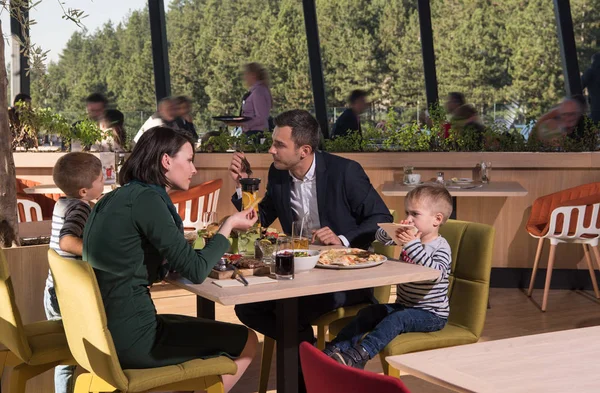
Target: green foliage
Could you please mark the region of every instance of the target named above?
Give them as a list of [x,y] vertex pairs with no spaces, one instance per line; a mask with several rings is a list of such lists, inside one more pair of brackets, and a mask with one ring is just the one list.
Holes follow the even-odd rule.
[[32,108],[27,104],[22,102],[17,104],[17,108],[19,116],[19,121],[22,127],[30,136],[34,137],[45,134],[70,135],[71,131],[71,126],[68,120],[61,115],[56,113],[49,108]]
[[96,122],[88,119],[76,123],[74,126],[74,133],[70,132],[62,135],[63,140],[69,142],[75,138],[81,141],[82,145],[86,148],[90,147],[94,144],[99,142],[106,136],[106,132],[103,132],[99,127]]
[[238,150],[247,153],[267,153],[272,144],[272,133],[265,132],[261,137],[256,136],[251,138],[244,134],[238,137],[229,135],[228,133],[223,132],[221,133],[210,137],[206,143],[201,146],[201,151],[206,152],[217,152],[221,153],[230,150]]
[[325,149],[326,151],[345,152],[358,152],[363,150],[361,134],[357,131],[353,131],[344,136],[338,136],[331,139],[327,139],[324,141]]

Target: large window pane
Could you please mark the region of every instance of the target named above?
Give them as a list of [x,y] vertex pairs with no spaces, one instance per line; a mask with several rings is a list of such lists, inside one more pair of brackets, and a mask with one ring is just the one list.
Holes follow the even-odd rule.
[[494,1],[486,0],[433,0],[432,5],[432,15],[437,63],[440,98],[453,91],[464,93],[468,103],[473,104],[488,123],[492,121],[503,121],[510,125],[537,117],[559,102],[564,95],[564,89],[556,27],[552,1],[542,0],[521,1],[517,0]]

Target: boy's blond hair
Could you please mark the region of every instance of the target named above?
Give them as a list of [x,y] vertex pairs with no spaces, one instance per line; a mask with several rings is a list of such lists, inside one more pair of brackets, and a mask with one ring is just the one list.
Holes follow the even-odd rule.
[[446,188],[441,185],[424,185],[415,188],[408,193],[405,199],[405,205],[410,202],[413,201],[424,204],[430,208],[433,212],[443,214],[443,219],[442,224],[446,222],[452,213],[453,209],[453,203],[451,195]]
[[60,158],[56,163],[53,170],[53,178],[54,182],[68,197],[80,199],[79,191],[83,188],[92,188],[92,183],[99,177],[102,172],[102,165],[101,160],[89,153],[81,152],[71,152]]

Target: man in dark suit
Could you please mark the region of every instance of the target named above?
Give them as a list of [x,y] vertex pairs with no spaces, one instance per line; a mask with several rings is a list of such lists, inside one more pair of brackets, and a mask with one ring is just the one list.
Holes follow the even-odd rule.
[[[285,233],[291,234],[292,221],[307,217],[315,242],[326,245],[352,246],[367,249],[374,239],[380,222],[392,222],[392,217],[386,205],[371,184],[361,165],[356,162],[316,150],[320,140],[319,123],[305,110],[292,110],[281,114],[275,118],[275,128],[272,145],[269,151],[274,161],[269,171],[266,193],[259,206],[260,223],[266,228],[278,218]],[[372,289],[362,290],[349,291],[305,297],[299,300],[299,337],[301,341],[314,341],[311,322],[320,316],[339,307],[373,301]],[[236,306],[236,313],[241,321],[250,327],[270,337],[275,337],[275,324],[274,301]],[[241,210],[241,193],[239,179],[247,176],[243,169],[243,153],[235,153],[228,171],[239,186],[231,201]]]
[[357,131],[362,135],[362,131],[360,121],[360,115],[368,108],[367,97],[368,95],[366,91],[362,90],[353,90],[348,99],[349,106],[337,119],[332,131],[332,135],[335,137],[340,136],[347,136],[350,132]]

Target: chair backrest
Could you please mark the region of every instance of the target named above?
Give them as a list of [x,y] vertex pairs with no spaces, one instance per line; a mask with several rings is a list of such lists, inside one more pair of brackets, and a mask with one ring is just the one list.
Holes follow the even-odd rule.
[[17,308],[14,292],[6,258],[0,247],[0,343],[11,351],[12,353],[25,362],[28,362],[32,355],[31,348],[24,333],[22,321],[19,311]]
[[[591,205],[575,205],[558,207],[552,211],[550,220],[549,229],[545,236],[555,238],[566,240],[578,239],[585,236],[590,237],[596,237],[600,235],[600,226],[598,222],[600,209],[600,203],[596,203]],[[560,222],[562,217],[562,223]]]
[[[578,220],[574,219],[573,215],[577,214],[581,217],[583,212],[580,210],[575,210],[569,213],[566,209],[561,210],[563,214],[555,216],[554,228],[550,231],[551,217],[557,208],[571,206],[586,206],[584,213],[586,223],[592,222],[596,225],[596,220],[592,220],[593,208],[593,204],[600,203],[600,182],[581,185],[540,197],[533,202],[531,212],[526,225],[528,232],[534,236],[541,237],[549,233],[553,235],[562,231],[568,229],[568,233],[573,233],[577,230]],[[566,220],[566,225],[562,224]]]
[[319,350],[306,342],[300,344],[300,357],[307,393],[328,393],[333,392],[356,393],[372,392],[383,393],[410,393],[407,388],[400,379],[388,376],[365,371],[341,365],[325,355]]
[[18,222],[23,222],[42,221],[43,219],[42,211],[41,206],[37,203],[33,201],[24,199],[17,199],[17,208]]
[[128,381],[121,368],[110,332],[109,332],[103,303],[93,268],[87,262],[78,260],[62,258],[53,250],[49,250],[48,255],[50,268],[54,279],[54,284],[69,347],[74,358],[83,368],[96,375],[119,390],[127,390]]
[[465,328],[479,338],[483,329],[487,308],[494,241],[495,229],[488,225],[454,220],[450,220],[440,228],[440,233],[448,242],[452,251],[452,267],[449,292],[450,302],[450,310],[449,323]]
[[64,194],[27,194],[23,189],[33,187],[40,185],[41,183],[34,181],[20,178],[16,178],[16,184],[17,198],[31,200],[39,204],[41,208],[44,219],[48,220],[52,218],[53,209],[56,202]]
[[193,187],[186,191],[177,191],[170,194],[170,197],[184,223],[184,227],[192,227],[200,230],[202,226],[202,217],[204,212],[216,212],[217,208],[220,190],[223,183],[222,179],[216,179]]

